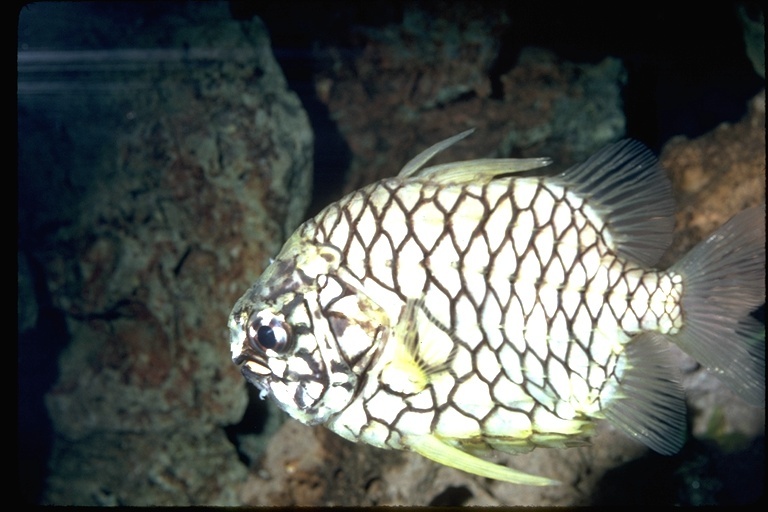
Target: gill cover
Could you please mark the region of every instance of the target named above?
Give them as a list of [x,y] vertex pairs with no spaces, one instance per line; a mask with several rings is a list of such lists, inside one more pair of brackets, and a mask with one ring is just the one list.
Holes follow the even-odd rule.
[[230,320],[233,360],[242,366],[243,375],[261,391],[262,398],[268,395],[275,399],[280,408],[296,419],[310,425],[325,423],[348,405],[359,388],[360,379],[388,332],[387,317],[383,310],[362,291],[363,284],[341,266],[341,253],[333,246],[308,243],[295,234],[258,281],[237,303]]

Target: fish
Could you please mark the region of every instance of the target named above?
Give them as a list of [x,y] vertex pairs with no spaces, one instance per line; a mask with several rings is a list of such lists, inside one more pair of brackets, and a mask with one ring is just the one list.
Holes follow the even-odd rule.
[[596,421],[606,421],[659,454],[674,454],[686,440],[685,393],[668,352],[671,343],[680,347],[750,404],[765,407],[765,328],[752,314],[765,300],[765,205],[743,210],[664,271],[655,266],[672,241],[674,205],[670,183],[654,154],[639,141],[628,139],[608,145],[582,163],[561,172],[547,172],[548,158],[470,160],[428,166],[429,159],[472,133],[470,129],[430,147],[407,163],[399,173],[348,194],[299,226],[261,276],[235,304],[228,321],[232,359],[247,380],[293,418],[309,426],[322,425],[346,439],[386,449],[409,450],[441,464],[484,477],[522,485],[557,485],[559,481],[497,464],[489,458],[496,452],[524,453],[538,447],[565,448],[592,443]]

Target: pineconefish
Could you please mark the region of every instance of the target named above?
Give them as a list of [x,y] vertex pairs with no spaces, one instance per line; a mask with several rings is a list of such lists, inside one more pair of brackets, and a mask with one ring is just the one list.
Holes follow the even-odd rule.
[[749,314],[764,302],[765,246],[764,206],[742,211],[666,271],[653,267],[670,243],[674,220],[671,188],[654,155],[638,141],[622,141],[606,147],[585,162],[556,175],[528,171],[550,164],[549,159],[482,159],[425,167],[430,157],[470,134],[471,130],[434,145],[409,162],[396,177],[383,180],[349,194],[300,226],[255,284],[236,303],[229,321],[232,358],[247,379],[291,416],[307,425],[323,425],[345,438],[384,448],[411,450],[437,462],[482,476],[520,484],[546,485],[558,482],[495,464],[481,457],[493,451],[524,452],[536,447],[567,447],[587,443],[595,419],[603,418],[659,453],[672,454],[683,445],[686,433],[684,394],[675,368],[664,358],[667,340],[679,346],[751,404],[764,405],[765,327]]

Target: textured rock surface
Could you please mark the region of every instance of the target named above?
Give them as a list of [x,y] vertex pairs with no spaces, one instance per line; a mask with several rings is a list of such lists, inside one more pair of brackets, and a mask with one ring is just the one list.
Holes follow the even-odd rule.
[[[355,59],[345,58],[332,48],[320,53],[320,59],[332,62],[315,79],[316,95],[325,104],[348,144],[352,155],[344,191],[349,192],[375,180],[390,176],[409,159],[430,145],[470,128],[475,128],[477,134],[464,143],[464,148],[451,147],[437,157],[445,161],[455,160],[460,152],[466,151],[473,158],[502,156],[527,157],[548,155],[560,162],[573,162],[584,158],[606,143],[622,137],[626,132],[620,91],[626,74],[620,61],[609,57],[596,64],[579,64],[563,61],[550,51],[534,48],[523,48],[514,67],[497,78],[496,92],[487,76],[498,57],[500,32],[509,28],[509,21],[494,4],[457,3],[450,9],[439,3],[405,4],[402,23],[361,31]],[[589,130],[577,129],[589,125]]]
[[[149,505],[236,504],[234,482],[245,480],[246,472],[222,427],[239,422],[248,400],[242,377],[230,361],[225,320],[244,283],[251,282],[302,218],[310,197],[312,137],[304,111],[274,61],[265,27],[258,21],[233,22],[224,3],[127,5],[53,4],[29,6],[21,22],[20,139],[20,217],[24,227],[21,243],[24,256],[33,260],[53,308],[62,314],[68,343],[60,356],[57,379],[45,398],[55,436],[44,503]],[[30,312],[19,323],[29,324]]]

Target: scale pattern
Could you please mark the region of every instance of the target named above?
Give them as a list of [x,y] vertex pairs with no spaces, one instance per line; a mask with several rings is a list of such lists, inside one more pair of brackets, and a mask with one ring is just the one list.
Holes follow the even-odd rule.
[[324,425],[347,439],[385,448],[410,449],[434,461],[484,477],[528,485],[552,485],[555,481],[489,462],[475,455],[492,450],[519,452],[538,446],[562,447],[585,443],[594,420],[601,418],[660,453],[673,454],[684,444],[686,427],[684,393],[663,344],[674,343],[715,374],[750,404],[765,405],[765,328],[749,314],[764,301],[765,251],[764,209],[749,208],[732,219],[664,272],[652,268],[669,244],[674,218],[670,185],[652,153],[636,141],[618,141],[560,174],[521,173],[547,165],[548,159],[482,159],[424,167],[435,154],[470,134],[466,131],[430,147],[407,163],[397,177],[373,184],[336,202],[298,228],[254,285],[236,303],[229,319],[231,356],[246,378],[292,417],[308,425]]
[[[363,284],[367,294],[393,318],[402,321],[409,302],[420,301],[414,307],[429,327],[418,341],[426,353],[421,364],[429,372],[435,366],[429,385],[402,385],[402,375],[389,375],[385,367],[371,366],[356,398],[328,424],[342,436],[376,445],[403,448],[403,435],[432,433],[470,449],[526,450],[536,445],[566,446],[580,443],[590,418],[598,415],[612,397],[621,379],[624,344],[643,328],[674,334],[682,325],[680,305],[681,279],[673,274],[646,270],[615,255],[609,233],[597,214],[566,186],[536,178],[494,180],[484,184],[441,184],[426,180],[386,180],[358,191],[332,205],[303,227],[302,238],[337,248],[342,256],[341,265]],[[342,281],[333,288],[337,293],[321,293],[320,307],[326,316],[349,292]],[[353,331],[335,337],[343,354],[360,354],[359,339]]]

